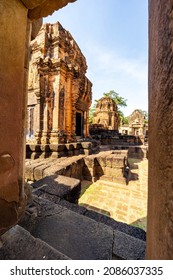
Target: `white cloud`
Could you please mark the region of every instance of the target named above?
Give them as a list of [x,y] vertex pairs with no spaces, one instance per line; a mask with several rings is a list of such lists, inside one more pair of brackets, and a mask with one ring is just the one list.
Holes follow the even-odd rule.
[[116,50],[112,51],[111,49],[105,49],[95,44],[89,43],[84,52],[87,58],[88,68],[88,76],[93,83],[93,99],[97,99],[101,97],[103,93],[108,91],[112,89],[118,92],[123,97],[128,99],[128,107],[123,110],[126,115],[130,114],[133,110],[137,108],[147,110],[148,105],[147,94],[148,67],[147,58],[143,58],[136,59],[130,57],[126,57],[120,54]]

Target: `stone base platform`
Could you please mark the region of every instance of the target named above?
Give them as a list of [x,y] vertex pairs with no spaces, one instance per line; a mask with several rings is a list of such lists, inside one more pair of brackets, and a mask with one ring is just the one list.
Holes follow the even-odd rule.
[[84,155],[89,155],[93,153],[98,152],[99,150],[98,142],[97,141],[94,141],[90,142],[80,142],[65,144],[26,144],[26,157],[27,159],[48,158],[57,158],[64,157],[77,156],[81,154]]

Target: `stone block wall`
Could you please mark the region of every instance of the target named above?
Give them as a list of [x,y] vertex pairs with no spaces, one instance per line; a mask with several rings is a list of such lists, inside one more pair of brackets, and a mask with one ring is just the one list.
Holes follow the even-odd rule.
[[127,157],[127,151],[110,151],[97,154],[93,154],[88,156],[82,155],[73,156],[73,157],[51,158],[44,159],[40,158],[33,160],[26,160],[25,169],[25,179],[28,181],[37,181],[47,176],[58,175],[62,175],[68,177],[75,178],[81,180],[86,180],[95,182],[99,179],[102,179],[114,182],[117,182],[125,184],[128,183],[130,172]]
[[99,179],[101,179],[114,182],[126,184],[129,178],[129,169],[127,157],[124,156],[124,153],[120,153],[116,154],[116,152],[111,152],[109,153],[104,153],[101,155],[92,155],[85,158],[84,157],[83,177],[85,180],[96,181]]
[[131,158],[141,159],[148,158],[148,147],[140,147],[134,146],[136,147],[129,147],[128,152],[128,157]]
[[82,171],[84,164],[83,157],[82,155],[80,156],[75,156],[72,158],[68,158],[66,157],[58,159],[48,159],[44,160],[40,159],[26,161],[25,168],[25,179],[28,181],[37,181],[47,176],[58,175],[63,175],[63,176],[75,178],[81,180],[83,179],[82,172]]

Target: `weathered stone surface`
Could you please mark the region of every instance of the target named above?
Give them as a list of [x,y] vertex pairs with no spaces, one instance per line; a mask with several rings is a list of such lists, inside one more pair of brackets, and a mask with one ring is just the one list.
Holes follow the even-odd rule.
[[145,122],[145,117],[144,113],[140,110],[137,109],[133,111],[133,112],[129,117],[129,134],[132,135],[140,136],[141,135],[146,135],[146,131],[148,130],[148,126]]
[[115,230],[114,233],[114,237],[113,254],[119,258],[126,260],[141,260],[145,259],[146,242],[143,241],[135,238],[119,231]]
[[23,1],[23,3],[26,7],[28,9],[33,9],[38,6],[39,6],[45,2],[45,0],[21,0],[22,3]]
[[8,229],[11,225],[15,225],[17,223],[18,219],[18,208],[16,203],[14,202],[10,202],[3,200],[5,199],[0,199],[0,211],[1,215],[0,222],[1,227],[0,230],[0,234],[4,233],[4,229]]
[[83,157],[85,156],[80,155],[78,156],[74,156],[70,158],[64,157],[57,159],[58,158],[39,159],[41,158],[34,160],[27,160],[26,163],[26,167],[25,178],[32,181],[39,180],[47,176],[54,175],[63,175],[69,177],[71,177],[77,179],[82,179],[82,171],[84,164]]
[[[33,202],[31,206],[27,205],[27,210],[24,218],[21,224],[23,226],[36,236],[39,237],[47,242],[65,254],[69,256],[73,259],[108,259],[113,257],[113,259],[136,259],[144,259],[145,255],[145,242],[141,240],[145,239],[144,231],[140,229],[121,223],[101,214],[88,210],[83,207],[76,205],[62,199],[56,202],[56,205],[46,200],[34,197]],[[70,243],[66,241],[70,239]],[[103,254],[104,248],[106,250]]]
[[117,111],[117,106],[113,99],[112,99],[109,97],[104,97],[100,99],[99,99],[97,103],[96,110],[94,114],[93,123],[98,125],[102,125],[103,127],[103,128],[111,130],[117,130],[118,128],[119,119]]
[[[39,217],[37,216],[31,223],[31,232],[34,236],[43,240],[51,246],[57,250],[68,256],[73,259],[79,259],[83,260],[92,259],[112,259],[113,230],[105,225],[98,223],[93,220],[69,210],[42,199],[37,199],[37,213],[39,213]],[[28,221],[26,225],[28,225]]]
[[17,225],[8,231],[3,235],[1,237],[2,245],[0,249],[0,259],[3,260],[67,260],[70,259],[50,246],[43,241],[39,239],[35,238],[27,231],[23,228]]
[[173,190],[172,186],[173,178],[173,127],[172,123],[173,107],[173,100],[172,96],[173,88],[173,83],[172,79],[173,71],[173,43],[172,38],[173,30],[172,26],[173,18],[172,1],[163,0],[151,0],[149,8],[149,78],[149,119],[150,123],[149,134],[149,186],[147,228],[147,259],[173,259],[173,250],[172,246],[173,242],[173,220],[171,219],[172,211],[170,204],[173,200]]
[[[9,1],[3,0],[0,3],[0,30],[0,82],[0,134],[0,153],[1,157],[0,162],[5,164],[0,166],[0,206],[1,210],[0,215],[0,234],[16,223],[24,206],[23,175],[24,143],[25,140],[23,132],[25,128],[24,107],[26,95],[24,83],[27,72],[27,63],[25,63],[25,50],[27,38],[27,10],[23,4],[20,1],[14,0]],[[1,155],[11,155],[5,158]],[[4,222],[4,215],[5,217],[5,225]]]
[[90,210],[89,212],[88,210],[83,214],[86,216],[90,218],[95,220],[96,221],[103,223],[112,228],[121,232],[123,232],[128,235],[132,236],[138,239],[140,239],[144,241],[146,241],[146,232],[143,230],[139,228],[134,227],[121,222],[118,222],[114,220],[109,217],[96,212]]
[[66,149],[66,145],[62,144],[56,145],[58,144],[50,144],[50,150],[53,151],[57,152],[56,151],[58,152],[65,151],[68,149]]
[[2,173],[6,173],[4,172],[8,171],[14,167],[15,163],[13,158],[8,154],[4,154],[0,156],[0,174]]
[[35,21],[32,22],[31,39],[31,40],[35,39],[41,27],[43,22],[42,18],[40,19],[39,19]]
[[110,181],[115,181],[119,182],[120,181],[126,184],[126,181],[124,172],[126,165],[127,160],[125,161],[124,155],[120,156],[120,154],[116,155],[111,151],[107,152],[101,153],[95,155],[91,155],[84,158],[84,162],[85,164],[82,170],[84,179],[94,181],[102,177],[106,178]]
[[[1,172],[0,177],[0,206],[1,210],[0,215],[0,234],[2,233],[17,222],[24,209],[25,204],[24,185],[24,170],[23,172],[25,153],[25,133],[26,121],[25,117],[26,93],[26,87],[28,79],[28,55],[29,43],[31,32],[30,31],[31,24],[28,18],[28,11],[27,7],[34,8],[35,5],[43,3],[43,1],[26,0],[24,6],[24,1],[14,0],[7,1],[5,0],[0,0],[0,26],[1,30],[0,35],[0,79],[1,83],[0,88],[0,114],[1,126],[0,131],[1,135],[0,139],[1,155],[8,154],[12,157],[14,164],[9,163],[0,167]],[[75,2],[72,0],[62,0],[58,1],[47,1],[47,13],[48,13],[65,5],[69,2]],[[41,10],[46,12],[46,6],[40,6]],[[38,10],[32,12],[38,15]],[[8,176],[4,172],[8,172]],[[5,225],[4,222],[4,216],[5,218]]]
[[68,209],[73,211],[79,214],[84,215],[84,214],[87,210],[85,207],[81,206],[78,205],[65,200],[61,199],[57,204],[67,208]]
[[45,199],[46,197],[45,192],[49,195],[51,195],[59,197],[71,202],[76,203],[79,197],[81,190],[81,185],[79,180],[59,175],[58,176],[54,175],[56,176],[49,176],[42,179],[38,181],[33,184],[32,185],[35,190],[34,189],[34,194],[41,196],[44,195]]

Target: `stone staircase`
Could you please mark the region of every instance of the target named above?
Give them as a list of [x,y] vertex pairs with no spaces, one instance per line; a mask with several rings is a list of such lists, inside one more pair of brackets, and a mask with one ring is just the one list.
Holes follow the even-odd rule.
[[73,180],[73,184],[69,182],[64,183],[63,191],[58,189],[62,187],[62,177],[55,181],[53,188],[49,177],[49,181],[42,180],[41,185],[37,180],[32,197],[27,205],[25,215],[18,225],[11,229],[2,236],[2,242],[0,250],[0,259],[48,259],[99,260],[111,260],[109,259],[119,260],[123,259],[128,260],[136,260],[145,258],[145,231],[116,221],[111,218],[87,209],[64,199],[68,199],[72,197],[69,193],[79,189],[80,180],[69,178],[67,180]]
[[38,238],[33,237],[29,232],[17,224],[16,226],[12,228],[1,237],[2,247],[1,245],[0,252],[0,259],[3,260],[57,260],[69,260],[69,258],[58,251],[46,243],[42,240]]

